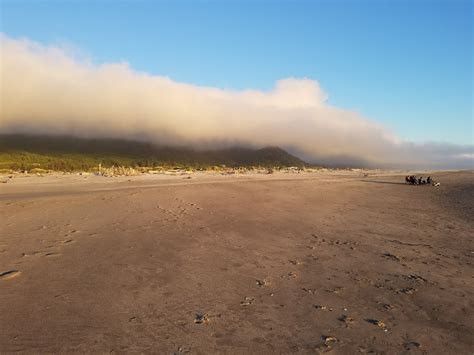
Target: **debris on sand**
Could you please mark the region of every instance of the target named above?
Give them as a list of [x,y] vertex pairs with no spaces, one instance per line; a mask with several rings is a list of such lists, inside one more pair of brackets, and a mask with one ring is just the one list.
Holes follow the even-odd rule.
[[386,324],[382,321],[375,319],[366,319],[367,322],[377,326],[385,331],[387,331],[386,326]]
[[256,285],[260,287],[261,287],[265,286],[269,284],[269,280],[265,279],[261,279],[263,280],[256,280]]
[[319,343],[315,348],[316,353],[318,353],[319,354],[328,352],[332,350],[332,346],[328,344],[324,343]]
[[329,311],[333,311],[333,308],[328,307],[323,305],[313,305],[313,307],[319,310]]
[[346,315],[343,315],[338,318],[337,319],[342,322],[346,324],[347,325],[354,323],[354,319]]
[[289,262],[294,265],[298,265],[302,264],[301,260],[297,259],[290,259]]
[[331,351],[334,345],[340,341],[336,338],[337,337],[326,335],[322,335],[321,338],[324,341],[315,347],[315,350],[319,353],[323,353]]
[[210,318],[208,314],[206,313],[197,313],[195,314],[194,323],[199,324],[206,324],[209,322]]
[[254,298],[253,297],[249,297],[248,296],[244,297],[244,300],[240,302],[240,305],[243,306],[248,306],[252,304],[254,300]]
[[5,280],[11,279],[16,277],[20,275],[21,273],[20,271],[16,270],[7,270],[9,271],[1,272],[0,273],[0,279]]
[[401,261],[400,257],[397,256],[390,253],[384,253],[383,256],[398,262]]
[[221,314],[214,314],[198,312],[198,313],[195,314],[194,323],[199,324],[207,324],[210,322],[211,318],[221,317]]
[[338,342],[338,339],[336,337],[327,335],[322,335],[321,338],[325,343],[334,343]]
[[190,348],[186,346],[180,346],[174,354],[180,354],[187,353],[191,352],[191,348]]

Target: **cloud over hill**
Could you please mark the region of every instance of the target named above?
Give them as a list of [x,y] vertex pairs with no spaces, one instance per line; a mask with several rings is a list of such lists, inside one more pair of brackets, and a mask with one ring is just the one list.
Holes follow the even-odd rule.
[[0,133],[70,134],[85,137],[127,138],[163,144],[208,148],[240,145],[252,147],[279,146],[309,161],[328,163],[356,164],[386,167],[471,168],[474,162],[474,147],[439,143],[417,144],[405,141],[383,126],[354,112],[329,105],[326,94],[315,80],[287,78],[277,82],[272,90],[266,92],[254,90],[233,91],[176,82],[168,78],[135,71],[126,63],[109,63],[95,65],[86,60],[78,59],[64,48],[44,45],[25,39],[14,39],[2,34],[1,39],[0,88]]

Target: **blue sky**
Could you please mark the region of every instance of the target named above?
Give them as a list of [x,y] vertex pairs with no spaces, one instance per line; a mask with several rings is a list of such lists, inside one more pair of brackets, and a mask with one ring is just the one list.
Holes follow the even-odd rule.
[[1,1],[1,31],[13,38],[24,37],[47,44],[62,44],[75,46],[97,63],[127,61],[133,69],[171,78],[176,81],[230,89],[271,89],[276,80],[288,77],[316,79],[329,96],[329,103],[338,107],[354,110],[375,121],[390,127],[403,138],[417,142],[436,141],[473,145],[473,106],[472,83],[473,39],[473,7],[471,1],[271,1],[121,1]]

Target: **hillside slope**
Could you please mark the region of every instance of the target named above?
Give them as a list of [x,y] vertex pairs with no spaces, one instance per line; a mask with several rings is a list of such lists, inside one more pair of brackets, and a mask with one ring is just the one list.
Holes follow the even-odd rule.
[[255,149],[239,147],[203,151],[186,148],[180,148],[160,146],[149,143],[111,139],[87,139],[65,136],[0,135],[0,169],[27,169],[38,168],[54,170],[85,170],[95,168],[99,163],[103,166],[174,166],[179,167],[186,166],[198,168],[219,165],[224,165],[232,167],[243,166],[305,166],[305,162],[278,147],[267,147],[260,149]]

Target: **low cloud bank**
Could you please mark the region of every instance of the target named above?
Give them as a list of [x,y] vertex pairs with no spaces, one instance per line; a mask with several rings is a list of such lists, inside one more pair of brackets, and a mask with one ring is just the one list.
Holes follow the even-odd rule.
[[162,144],[206,148],[240,145],[254,147],[279,146],[311,162],[388,167],[425,168],[472,168],[474,161],[474,147],[440,143],[416,144],[402,140],[385,127],[367,119],[357,113],[331,106],[327,102],[327,96],[315,80],[289,78],[278,81],[270,92],[252,90],[234,91],[179,83],[166,78],[132,70],[127,63],[110,63],[97,66],[75,57],[62,48],[42,45],[28,40],[17,40],[1,34],[0,93],[0,133],[21,133],[74,135],[82,137],[135,139]]

